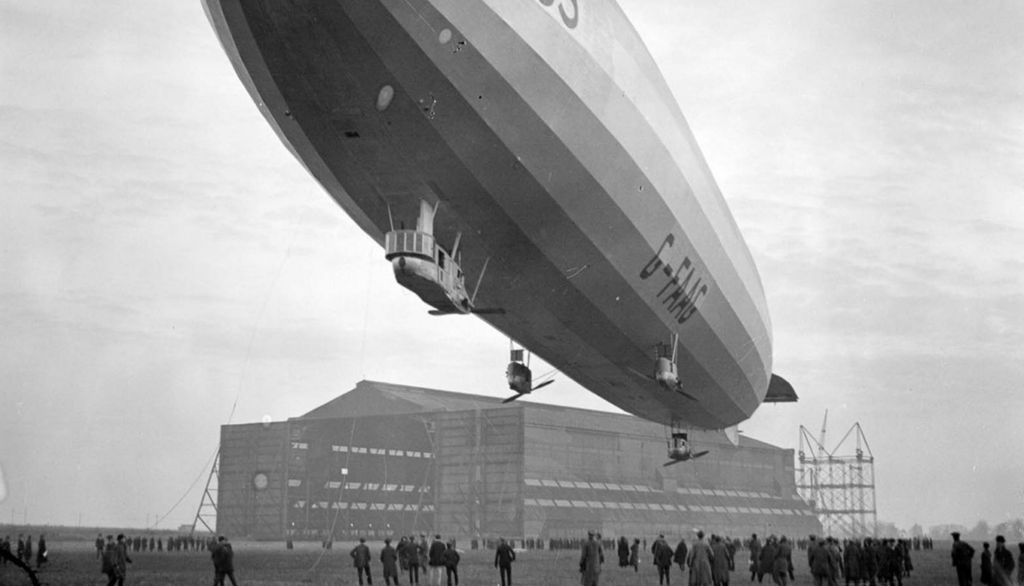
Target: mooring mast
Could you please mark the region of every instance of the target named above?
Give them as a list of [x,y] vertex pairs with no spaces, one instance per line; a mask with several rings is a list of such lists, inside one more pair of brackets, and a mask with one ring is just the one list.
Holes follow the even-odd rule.
[[[815,439],[804,426],[800,427],[799,459],[797,489],[802,498],[808,502],[822,524],[825,534],[840,538],[859,538],[877,535],[877,516],[875,494],[874,458],[860,424],[855,423],[831,452],[825,449],[825,428],[823,424],[820,441]],[[851,436],[855,441],[855,451],[851,456],[848,451]],[[840,451],[845,447],[847,452]]]

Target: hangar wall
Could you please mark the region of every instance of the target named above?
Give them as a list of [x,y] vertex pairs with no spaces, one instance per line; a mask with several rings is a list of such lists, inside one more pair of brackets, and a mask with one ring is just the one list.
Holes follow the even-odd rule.
[[736,448],[720,433],[691,432],[691,443],[711,453],[694,462],[666,466],[666,441],[663,426],[625,415],[518,402],[502,406],[499,399],[362,380],[355,389],[302,416],[278,423],[222,426],[217,532],[263,540],[382,538],[388,535],[433,532],[462,539],[497,536],[550,538],[576,537],[593,528],[607,535],[683,535],[697,528],[732,536],[765,533],[805,535],[822,529],[808,506],[797,494],[792,452],[744,437]]

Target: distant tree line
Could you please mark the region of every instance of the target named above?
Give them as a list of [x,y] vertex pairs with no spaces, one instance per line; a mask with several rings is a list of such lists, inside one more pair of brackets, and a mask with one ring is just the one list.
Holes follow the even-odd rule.
[[[961,539],[980,542],[993,540],[996,535],[1001,535],[1005,537],[1008,543],[1015,543],[1024,542],[1024,519],[1017,519],[1009,520],[990,526],[988,522],[980,520],[971,528],[958,524],[944,524],[929,527],[927,535],[937,540],[945,540],[950,538],[950,533],[957,531],[961,533]],[[910,536],[918,536],[922,531],[920,525],[914,525],[910,532]]]

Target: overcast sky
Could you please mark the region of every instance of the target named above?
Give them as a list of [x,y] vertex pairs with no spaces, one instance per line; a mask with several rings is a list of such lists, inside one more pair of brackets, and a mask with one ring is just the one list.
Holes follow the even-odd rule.
[[[222,425],[296,416],[369,379],[504,397],[508,341],[476,318],[431,319],[423,302],[397,285],[381,250],[349,220],[283,147],[240,84],[197,2],[2,0],[0,12],[0,521],[141,526],[173,509],[161,527],[192,522]],[[1024,517],[1024,396],[1024,67],[1024,5],[1018,2],[904,1],[717,2],[621,0],[677,97],[758,264],[773,318],[776,371],[797,386],[799,405],[765,406],[740,429],[757,439],[796,449],[800,424],[816,433],[829,409],[829,447],[859,421],[876,458],[878,516],[904,527]],[[615,410],[561,376],[534,401]]]

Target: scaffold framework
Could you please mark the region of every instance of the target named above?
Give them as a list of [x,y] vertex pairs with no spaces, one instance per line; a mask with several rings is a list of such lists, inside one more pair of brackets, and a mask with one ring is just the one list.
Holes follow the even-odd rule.
[[[816,440],[804,426],[800,427],[799,459],[797,489],[802,498],[809,503],[821,523],[826,534],[839,538],[858,538],[877,535],[877,515],[875,493],[874,458],[860,424],[855,423],[831,452],[825,449],[825,424],[823,424],[820,440]],[[847,451],[851,444],[856,444],[852,455]]]
[[218,446],[218,451],[214,459],[202,498],[194,520],[191,527],[190,534],[196,533],[197,526],[201,524],[210,534],[215,534],[216,519],[217,513],[216,493],[218,489],[219,479],[219,465],[220,452]]

